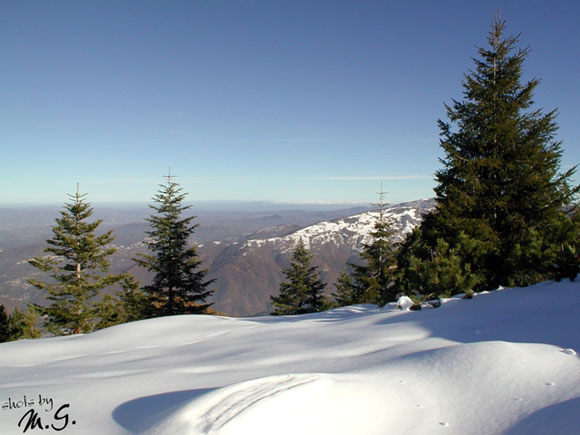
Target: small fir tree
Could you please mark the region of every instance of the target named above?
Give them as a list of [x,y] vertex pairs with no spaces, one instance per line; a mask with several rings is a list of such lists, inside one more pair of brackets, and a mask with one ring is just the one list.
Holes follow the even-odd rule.
[[40,330],[37,328],[38,314],[30,304],[28,308],[28,312],[23,312],[15,308],[11,315],[7,313],[4,306],[0,304],[0,342],[13,341],[23,339],[39,338],[41,335]]
[[99,236],[95,232],[103,220],[87,221],[93,213],[91,205],[85,201],[86,194],[79,194],[78,185],[76,195],[69,195],[70,202],[66,203],[64,208],[52,229],[54,235],[51,240],[47,240],[48,246],[44,251],[50,255],[36,258],[29,261],[32,266],[48,274],[52,279],[50,283],[30,278],[29,283],[39,289],[48,292],[48,299],[52,303],[47,307],[37,307],[46,317],[46,325],[49,331],[58,335],[78,333],[87,333],[93,331],[98,320],[98,304],[96,298],[102,290],[120,281],[120,275],[107,274],[110,264],[108,257],[117,250],[110,245],[114,238],[111,230]]
[[[408,255],[398,260],[400,271],[397,277],[397,289],[401,292],[416,298],[422,293],[416,289],[429,289],[429,297],[447,297],[464,291],[471,295],[471,290],[477,286],[483,278],[472,271],[477,265],[469,262],[479,258],[477,241],[468,239],[464,234],[459,233],[457,246],[452,249],[444,239],[438,239],[436,246],[433,250],[425,246],[420,247],[416,245],[412,248],[413,252],[423,251],[423,256],[429,259],[424,261],[416,254]],[[416,229],[412,235],[408,236],[403,245],[402,252],[405,248],[409,252],[409,245],[416,243],[420,238],[420,230]]]
[[144,287],[152,308],[151,316],[165,316],[181,314],[191,314],[206,313],[211,303],[206,303],[206,299],[214,292],[208,288],[215,280],[206,280],[209,269],[200,269],[201,264],[196,246],[188,246],[189,239],[198,225],[191,223],[195,216],[182,218],[182,213],[192,207],[182,205],[186,195],[178,183],[173,180],[174,176],[169,173],[166,183],[161,185],[153,200],[158,205],[149,205],[158,213],[147,219],[153,229],[147,232],[149,239],[147,245],[152,254],[140,254],[135,261],[141,266],[155,273],[152,284]]
[[279,295],[275,296],[271,296],[271,301],[275,309],[272,315],[281,315],[300,314],[323,311],[328,306],[324,291],[326,286],[321,280],[316,266],[311,266],[311,261],[313,257],[305,246],[304,242],[300,239],[296,246],[292,256],[291,267],[282,269],[287,281],[280,283]]
[[0,342],[6,342],[11,340],[14,334],[11,323],[9,314],[6,311],[4,305],[0,305]]
[[15,308],[10,318],[14,332],[13,339],[32,339],[39,338],[43,335],[38,327],[40,316],[36,308],[32,305],[28,305],[27,311],[21,311]]
[[560,225],[559,238],[554,245],[555,253],[557,259],[553,267],[553,273],[556,280],[567,278],[573,281],[580,272],[580,206],[572,209],[562,217]]
[[99,316],[100,320],[95,329],[101,329],[120,324],[145,319],[151,316],[151,307],[147,296],[144,291],[140,288],[140,284],[133,275],[126,273],[122,275],[120,282],[121,290],[117,290],[114,294],[106,294],[99,305]]
[[357,299],[351,276],[346,269],[339,274],[337,281],[334,285],[336,290],[332,295],[337,305],[341,307],[344,306],[352,305],[357,303]]
[[353,284],[353,303],[371,303],[381,305],[396,299],[397,293],[393,286],[396,268],[396,249],[392,239],[396,232],[392,229],[393,221],[386,212],[387,205],[384,201],[385,192],[379,191],[379,202],[375,204],[378,208],[378,214],[373,229],[370,234],[371,241],[362,245],[362,250],[360,254],[363,264],[350,264],[353,270],[352,276]]

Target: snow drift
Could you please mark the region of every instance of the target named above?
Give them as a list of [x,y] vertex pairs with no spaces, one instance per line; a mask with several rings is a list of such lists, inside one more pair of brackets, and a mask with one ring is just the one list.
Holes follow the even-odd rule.
[[445,300],[440,308],[415,312],[398,310],[394,303],[382,309],[365,304],[310,315],[237,319],[207,316],[180,316],[149,320],[123,325],[84,335],[0,344],[0,433],[124,434],[129,433],[168,434],[325,434],[483,434],[573,434],[580,428],[580,360],[576,352],[580,347],[580,283],[561,282],[483,293],[470,300],[455,298]]

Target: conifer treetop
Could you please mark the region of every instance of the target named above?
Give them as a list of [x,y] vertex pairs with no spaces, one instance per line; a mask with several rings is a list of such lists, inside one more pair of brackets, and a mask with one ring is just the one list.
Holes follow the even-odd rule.
[[279,296],[271,296],[271,302],[275,309],[273,315],[303,314],[305,313],[321,311],[327,306],[327,301],[324,292],[326,285],[320,278],[318,271],[318,266],[312,266],[311,263],[313,256],[306,247],[302,239],[299,239],[294,250],[291,261],[291,267],[282,269],[287,281],[280,283]]
[[111,231],[98,235],[94,232],[103,220],[87,221],[93,213],[92,205],[85,201],[86,194],[80,194],[78,183],[75,195],[68,195],[69,199],[56,221],[56,225],[52,227],[53,237],[47,241],[47,246],[44,251],[52,255],[34,258],[28,261],[32,266],[48,274],[52,279],[48,281],[29,279],[29,283],[39,289],[47,292],[47,298],[52,304],[47,307],[37,307],[46,317],[47,329],[56,334],[67,334],[94,331],[98,316],[98,310],[96,298],[101,290],[116,283],[121,279],[119,275],[107,274],[110,264],[107,257],[117,251],[111,244],[114,238]]
[[156,210],[159,213],[177,214],[192,207],[189,205],[183,205],[181,204],[188,194],[189,193],[184,192],[180,184],[173,180],[177,177],[171,174],[171,170],[169,169],[168,174],[161,177],[168,179],[165,183],[159,184],[159,188],[153,198],[152,198],[154,202],[160,205],[150,204],[149,207]]
[[159,186],[159,190],[153,198],[155,205],[149,206],[158,212],[146,219],[151,224],[151,230],[145,232],[151,239],[146,243],[152,253],[148,254],[138,253],[135,261],[141,266],[155,273],[152,283],[143,288],[155,309],[153,316],[206,312],[210,304],[204,301],[214,292],[208,288],[215,280],[206,280],[209,269],[199,269],[201,265],[196,246],[189,246],[189,238],[194,232],[198,225],[190,223],[196,216],[181,217],[182,212],[192,207],[181,204],[186,195],[169,170],[168,175],[163,177],[168,180]]
[[70,263],[64,267],[69,271],[74,270],[77,280],[80,279],[80,274],[86,269],[96,269],[105,272],[111,264],[106,258],[115,252],[115,248],[109,245],[113,240],[112,230],[98,236],[94,232],[104,220],[100,219],[90,222],[85,222],[93,213],[93,208],[85,199],[87,194],[80,194],[78,182],[76,194],[68,194],[69,200],[64,206],[65,210],[60,211],[60,217],[55,220],[56,224],[52,229],[54,237],[46,242],[49,246],[44,251],[63,258]]

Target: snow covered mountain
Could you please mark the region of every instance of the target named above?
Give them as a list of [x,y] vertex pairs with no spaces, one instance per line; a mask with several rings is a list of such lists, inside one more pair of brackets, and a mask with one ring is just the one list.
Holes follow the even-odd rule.
[[580,316],[580,283],[565,281],[479,294],[469,301],[457,297],[443,301],[440,308],[414,312],[397,309],[393,303],[382,309],[365,304],[307,315],[240,319],[212,316],[175,316],[124,324],[89,334],[0,344],[0,434],[49,433],[99,435],[250,434],[434,434],[457,435],[502,434],[512,435],[577,434],[580,423]]
[[[319,267],[322,279],[327,283],[327,292],[332,293],[334,289],[333,285],[340,272],[344,270],[348,262],[358,262],[361,243],[369,242],[369,234],[373,228],[378,211],[367,211],[362,213],[322,222],[289,232],[287,227],[271,228],[262,230],[244,242],[223,247],[211,263],[211,277],[216,279],[215,307],[218,311],[243,316],[267,313],[270,309],[269,298],[272,293],[276,292],[283,278],[282,267],[288,267],[291,253],[301,238],[314,255],[313,264]],[[398,232],[394,241],[401,241],[407,233],[420,223],[423,215],[435,205],[433,199],[428,199],[388,206],[387,213],[394,221],[393,228]],[[265,233],[277,233],[284,234],[273,237],[259,237]]]
[[[249,249],[255,246],[261,246],[269,244],[284,251],[292,249],[301,238],[308,249],[317,249],[330,245],[340,246],[345,244],[354,250],[359,250],[362,244],[370,241],[370,232],[372,231],[378,215],[378,211],[368,211],[326,222],[322,222],[300,229],[282,237],[248,240],[245,245]],[[386,215],[393,220],[393,228],[397,233],[394,240],[396,242],[403,240],[406,235],[421,222],[423,214],[434,207],[434,199],[426,199],[389,206],[386,210]]]

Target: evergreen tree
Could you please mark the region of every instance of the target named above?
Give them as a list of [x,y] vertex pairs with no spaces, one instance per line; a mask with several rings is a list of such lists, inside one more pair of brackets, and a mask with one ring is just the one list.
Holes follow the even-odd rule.
[[13,335],[12,325],[10,319],[10,317],[6,311],[4,305],[0,305],[0,343],[10,341]]
[[580,207],[571,211],[562,219],[561,226],[560,237],[555,246],[557,260],[554,266],[554,275],[555,279],[560,280],[564,278],[568,278],[573,281],[580,272]]
[[420,229],[415,229],[413,233],[407,237],[402,246],[401,252],[406,254],[399,254],[398,263],[400,270],[397,276],[397,289],[401,292],[416,298],[421,294],[425,295],[427,290],[430,298],[438,296],[447,297],[462,292],[470,293],[483,280],[482,276],[473,272],[477,267],[476,260],[481,256],[478,250],[479,244],[474,240],[470,239],[463,233],[459,233],[456,245],[452,248],[444,239],[438,238],[436,246],[432,250],[426,245],[420,245]]
[[107,258],[117,250],[110,245],[113,240],[112,230],[100,235],[94,234],[103,220],[87,221],[93,212],[91,205],[85,201],[86,194],[80,194],[77,187],[76,195],[69,195],[70,202],[66,203],[64,208],[52,229],[54,238],[47,240],[48,246],[44,251],[50,255],[42,257],[37,257],[29,261],[32,266],[48,274],[52,279],[50,283],[32,279],[28,280],[33,286],[48,293],[48,300],[52,302],[49,307],[37,307],[46,317],[46,325],[49,331],[58,335],[78,333],[87,333],[93,331],[98,320],[98,304],[96,298],[102,290],[120,281],[120,275],[107,274],[110,264]]
[[100,320],[95,329],[101,329],[120,324],[145,319],[151,315],[152,309],[148,298],[144,291],[140,289],[140,284],[132,274],[122,274],[120,282],[121,290],[117,290],[114,294],[106,294],[99,305],[99,316]]
[[29,305],[27,311],[21,311],[15,308],[10,318],[14,332],[13,335],[13,339],[31,339],[40,338],[42,335],[38,327],[38,323],[40,316],[37,310],[33,305]]
[[353,284],[353,303],[371,303],[381,305],[396,299],[397,292],[393,286],[396,268],[396,250],[392,239],[395,232],[392,228],[393,222],[386,212],[387,205],[384,201],[385,192],[379,192],[379,202],[375,204],[378,208],[378,214],[373,229],[370,234],[371,241],[362,245],[361,258],[364,264],[350,264],[353,270],[352,276]]
[[575,201],[580,186],[571,187],[570,180],[575,167],[563,174],[558,173],[561,154],[561,143],[555,140],[556,127],[556,110],[543,115],[540,110],[531,110],[533,91],[539,82],[536,78],[521,84],[522,67],[529,50],[516,50],[518,37],[503,37],[505,23],[495,16],[488,39],[488,47],[479,49],[480,59],[474,59],[476,69],[465,76],[463,100],[446,107],[449,122],[438,121],[442,137],[440,143],[445,155],[442,160],[443,168],[436,173],[436,208],[426,216],[413,241],[405,243],[400,256],[401,286],[415,284],[420,292],[429,291],[429,283],[413,280],[412,275],[428,268],[436,262],[453,264],[464,275],[461,279],[474,284],[477,289],[492,289],[502,285],[526,285],[553,277],[555,267],[561,269],[569,256],[558,254],[557,246],[569,251],[575,242],[563,231],[572,224],[572,218],[563,210]]
[[214,291],[207,289],[215,280],[206,280],[208,269],[199,269],[201,263],[195,246],[188,247],[188,239],[194,232],[197,226],[191,223],[194,217],[181,217],[182,213],[191,207],[182,205],[186,195],[178,183],[173,180],[174,176],[166,175],[167,182],[161,186],[152,200],[158,205],[149,205],[158,213],[147,219],[153,229],[147,232],[150,239],[147,245],[152,254],[140,254],[136,262],[141,266],[155,273],[152,284],[144,287],[153,309],[151,315],[156,316],[164,316],[180,314],[187,314],[206,313],[211,304],[204,302]]
[[313,257],[305,246],[302,240],[299,240],[293,253],[291,267],[283,269],[283,273],[288,281],[280,283],[279,296],[271,296],[271,301],[275,308],[273,315],[279,315],[300,314],[323,311],[328,306],[324,292],[326,286],[320,279],[317,266],[311,266],[311,261]]
[[29,306],[28,312],[22,312],[16,308],[15,308],[11,316],[7,313],[4,306],[0,304],[0,342],[12,341],[21,339],[38,338],[42,335],[36,325],[39,315],[30,304]]
[[339,307],[351,305],[356,304],[357,300],[351,276],[346,269],[339,274],[337,281],[334,285],[336,290],[332,295],[336,303]]

